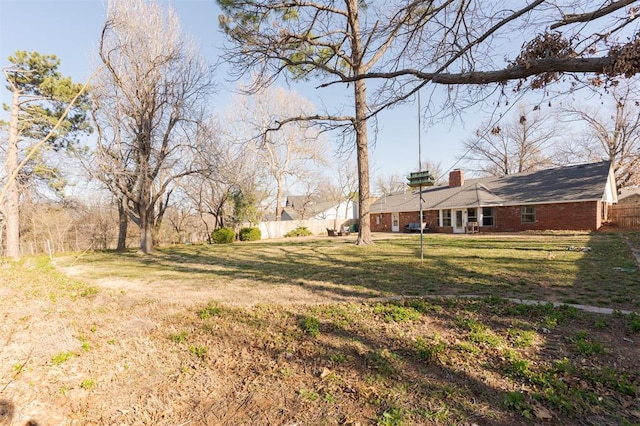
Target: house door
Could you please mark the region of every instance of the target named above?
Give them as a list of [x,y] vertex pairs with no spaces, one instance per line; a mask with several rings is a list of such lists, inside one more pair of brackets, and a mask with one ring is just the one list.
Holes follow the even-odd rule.
[[399,220],[399,213],[397,212],[395,212],[391,214],[392,224],[391,228],[392,232],[398,232],[400,231]]
[[453,213],[453,232],[456,233],[464,233],[466,224],[466,211],[464,210],[454,210]]

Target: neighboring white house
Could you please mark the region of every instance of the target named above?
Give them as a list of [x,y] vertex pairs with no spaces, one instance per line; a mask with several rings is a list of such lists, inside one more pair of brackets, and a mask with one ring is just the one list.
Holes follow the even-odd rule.
[[623,188],[619,191],[618,200],[618,205],[633,206],[640,206],[640,184],[635,186],[627,187]]
[[[309,219],[322,220],[334,219],[347,221],[359,218],[358,215],[357,203],[350,201],[344,201],[340,202],[323,200],[316,197],[302,196],[288,196],[282,212],[281,220],[284,221],[309,220]],[[275,220],[275,215],[268,215],[267,221]]]
[[281,217],[281,221],[275,221],[275,214],[266,215],[264,222],[258,225],[262,234],[262,239],[279,238],[299,226],[303,226],[307,228],[315,235],[326,233],[328,229],[337,229],[357,223],[358,215],[358,207],[356,202],[350,201],[337,202],[333,201],[325,201],[314,197],[302,196],[288,196]]

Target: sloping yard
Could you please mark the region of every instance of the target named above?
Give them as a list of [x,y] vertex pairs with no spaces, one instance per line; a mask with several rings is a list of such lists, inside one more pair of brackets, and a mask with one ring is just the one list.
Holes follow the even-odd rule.
[[[640,316],[618,312],[605,316],[566,307],[515,305],[504,298],[519,298],[591,305],[638,312],[640,305],[640,273],[628,245],[618,234],[555,234],[547,235],[425,236],[424,264],[419,261],[419,237],[380,237],[374,247],[353,247],[352,238],[313,238],[237,244],[230,246],[182,246],[162,249],[151,258],[132,253],[86,253],[57,258],[28,258],[20,263],[0,263],[0,309],[3,344],[0,348],[0,424],[141,424],[231,424],[362,424],[630,424],[640,423]],[[474,299],[441,297],[451,295],[477,295]],[[638,234],[628,234],[629,242],[639,243]]]

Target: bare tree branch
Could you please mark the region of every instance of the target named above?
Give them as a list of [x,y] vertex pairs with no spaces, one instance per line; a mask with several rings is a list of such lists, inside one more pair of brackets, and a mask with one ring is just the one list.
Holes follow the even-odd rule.
[[619,0],[611,3],[594,11],[580,14],[569,14],[564,16],[562,20],[550,25],[550,29],[556,29],[571,24],[589,22],[608,15],[624,7],[636,2],[638,0]]

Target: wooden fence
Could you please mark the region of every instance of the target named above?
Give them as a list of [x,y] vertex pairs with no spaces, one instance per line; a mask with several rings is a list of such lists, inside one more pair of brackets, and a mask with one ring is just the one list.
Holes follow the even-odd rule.
[[640,229],[640,206],[613,205],[610,208],[608,217],[612,224],[621,228],[625,228]]

